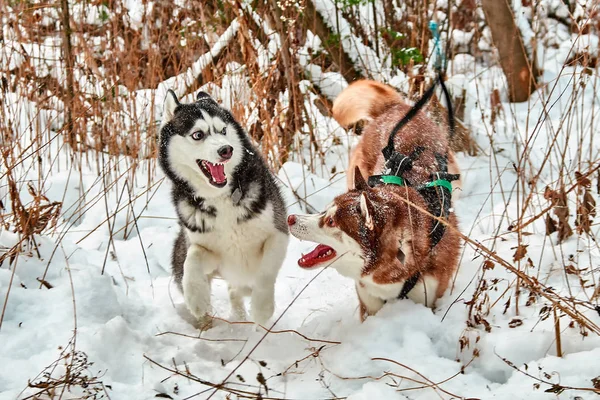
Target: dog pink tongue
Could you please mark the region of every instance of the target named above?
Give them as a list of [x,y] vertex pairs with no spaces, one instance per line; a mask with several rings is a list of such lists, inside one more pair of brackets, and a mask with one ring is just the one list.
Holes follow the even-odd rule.
[[311,268],[323,263],[331,260],[336,257],[336,253],[334,249],[326,245],[320,244],[316,248],[309,253],[303,256],[298,261],[298,265],[303,268]]
[[212,176],[213,180],[217,183],[222,183],[226,181],[226,178],[224,170],[224,164],[215,164],[208,162],[206,164],[208,167]]

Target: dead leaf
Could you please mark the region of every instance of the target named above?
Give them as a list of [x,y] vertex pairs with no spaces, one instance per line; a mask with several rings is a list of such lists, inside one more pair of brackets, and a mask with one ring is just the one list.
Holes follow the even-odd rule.
[[459,342],[460,350],[463,351],[464,349],[464,348],[469,346],[469,340],[466,336],[462,336],[459,338]]
[[267,395],[269,390],[268,388],[266,380],[262,372],[259,372],[256,378],[259,383],[264,387],[266,393]]
[[483,264],[483,269],[486,270],[490,270],[494,269],[495,265],[495,263],[490,260],[485,260]]
[[491,122],[493,125],[498,116],[503,110],[500,92],[496,87],[492,92],[490,96],[491,110]]
[[550,306],[546,305],[544,306],[543,306],[539,313],[539,317],[540,316],[542,321],[546,320],[550,315],[550,313],[552,310],[552,308]]
[[544,392],[549,393],[554,393],[558,394],[562,393],[565,389],[565,388],[557,384],[553,384],[552,387],[544,391]]
[[521,319],[515,318],[510,321],[508,325],[511,328],[515,328],[519,326],[523,325],[523,321]]
[[550,235],[558,230],[555,220],[548,214],[546,216],[546,235]]
[[575,172],[575,176],[577,183],[577,185],[587,188],[591,187],[591,183],[590,179],[581,174],[579,171],[577,171]]
[[596,216],[596,202],[589,190],[586,190],[583,197],[583,204],[588,211],[591,216],[594,217]]
[[551,201],[555,198],[556,192],[549,187],[551,186],[547,186],[544,191],[544,198],[547,200]]
[[568,274],[577,275],[579,274],[579,270],[574,266],[571,264],[565,266],[565,272]]
[[527,249],[528,245],[518,245],[520,246],[516,247],[516,250],[513,256],[513,260],[516,262],[524,258],[527,253]]

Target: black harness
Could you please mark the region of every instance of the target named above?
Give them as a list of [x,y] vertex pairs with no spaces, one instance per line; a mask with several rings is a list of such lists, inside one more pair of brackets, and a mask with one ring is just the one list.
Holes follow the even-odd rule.
[[[441,71],[436,80],[420,99],[394,127],[389,137],[387,145],[382,151],[385,161],[385,167],[384,174],[370,176],[367,183],[372,187],[384,184],[390,184],[414,187],[424,198],[428,206],[428,210],[432,215],[442,219],[447,218],[450,213],[451,203],[452,181],[459,179],[460,175],[448,173],[448,165],[447,154],[436,154],[436,160],[440,171],[432,174],[429,182],[416,186],[404,178],[404,174],[412,169],[414,161],[422,154],[425,149],[419,146],[409,155],[402,154],[394,150],[394,139],[396,135],[423,107],[434,93],[437,85],[441,86],[447,104],[448,114],[449,136],[453,138],[455,124],[450,95],[444,83]],[[432,229],[429,235],[432,250],[439,243],[445,232],[445,225],[435,218],[432,222]],[[406,280],[397,298],[404,299],[413,288],[421,277],[421,272],[417,273]]]

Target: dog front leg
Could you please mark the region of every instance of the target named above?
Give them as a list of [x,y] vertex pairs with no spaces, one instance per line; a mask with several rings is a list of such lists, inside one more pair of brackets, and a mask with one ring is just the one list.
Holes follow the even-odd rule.
[[247,321],[247,316],[246,311],[244,305],[244,297],[250,294],[251,291],[246,287],[235,287],[230,284],[229,287],[229,292],[231,308],[231,312],[230,319],[233,321]]
[[271,317],[274,311],[274,287],[278,272],[282,264],[286,254],[288,242],[288,235],[278,232],[268,238],[264,243],[262,261],[252,290],[251,303],[251,317],[254,322],[262,325]]
[[218,264],[218,260],[213,253],[201,246],[193,244],[187,249],[186,259],[184,263],[183,270],[182,284],[184,299],[187,307],[193,316],[200,322],[200,326],[207,326],[211,318],[206,314],[210,311],[211,281],[210,275],[217,269]]
[[385,303],[383,300],[368,293],[368,292],[362,283],[358,282],[356,284],[356,289],[360,305],[360,319],[363,323],[367,317],[375,314],[382,308]]
[[[448,155],[448,172],[451,174],[456,174],[460,175],[460,168],[453,152],[449,150]],[[460,177],[458,180],[451,182],[452,188],[452,196],[451,194],[452,206],[453,206],[459,198],[462,190],[462,181]]]

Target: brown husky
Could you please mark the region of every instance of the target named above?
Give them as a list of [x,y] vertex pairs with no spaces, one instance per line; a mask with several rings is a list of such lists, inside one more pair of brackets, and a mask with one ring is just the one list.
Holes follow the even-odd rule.
[[[358,81],[342,92],[333,105],[334,118],[342,125],[347,126],[362,120],[368,121],[360,141],[351,156],[348,184],[349,192],[335,198],[323,213],[316,215],[289,215],[288,220],[290,232],[299,239],[322,243],[298,261],[302,268],[315,268],[333,260],[332,266],[341,274],[355,280],[359,299],[361,320],[376,313],[387,300],[405,297],[433,308],[436,299],[444,293],[457,267],[460,245],[456,218],[451,211],[447,220],[449,224],[438,243],[433,243],[430,234],[437,221],[418,209],[428,210],[428,203],[415,188],[407,186],[383,185],[370,188],[363,177],[380,173],[384,166],[382,151],[394,126],[410,108],[391,87],[372,81]],[[414,185],[429,182],[432,173],[442,170],[447,161],[449,173],[458,173],[458,166],[449,148],[446,133],[421,111],[396,135],[394,142],[395,150],[406,155],[414,154],[419,147],[419,155],[413,159],[413,168],[403,176]]]
[[439,242],[432,248],[429,234],[436,221],[415,207],[427,210],[427,204],[421,195],[411,187],[391,185],[383,185],[369,188],[359,170],[355,169],[355,189],[335,198],[323,213],[310,215],[289,215],[288,222],[290,233],[300,239],[322,243],[298,261],[300,266],[307,269],[323,266],[328,262],[334,260],[331,265],[341,274],[355,280],[360,304],[360,315],[363,322],[367,315],[374,315],[386,301],[401,297],[406,282],[414,276],[418,277],[415,287],[404,295],[414,301],[433,308],[436,299],[443,295],[457,267],[460,247],[460,238],[456,231],[458,222],[452,212],[448,219],[449,226]]

